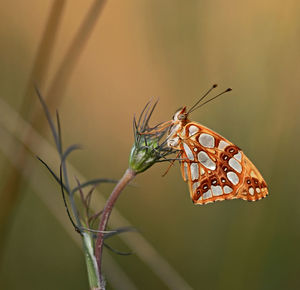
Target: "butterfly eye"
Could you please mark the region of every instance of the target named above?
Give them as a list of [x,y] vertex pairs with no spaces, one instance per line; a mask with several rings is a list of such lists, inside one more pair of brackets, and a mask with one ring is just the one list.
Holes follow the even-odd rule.
[[178,120],[185,120],[186,119],[186,115],[184,114],[179,114],[178,116]]

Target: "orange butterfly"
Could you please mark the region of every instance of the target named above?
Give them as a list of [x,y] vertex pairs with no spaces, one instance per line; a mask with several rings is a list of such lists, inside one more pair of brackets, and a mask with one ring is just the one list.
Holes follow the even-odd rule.
[[189,113],[226,92],[232,89],[228,89],[197,107],[200,102],[217,85],[214,85],[188,112],[185,106],[176,112],[171,122],[169,121],[163,124],[161,128],[170,126],[167,142],[168,146],[179,151],[181,170],[184,181],[188,182],[191,199],[196,204],[205,204],[216,201],[220,201],[230,199],[241,199],[251,201],[260,200],[268,195],[268,191],[266,183],[259,171],[238,147],[220,135],[206,127],[198,123],[190,121],[188,118]]

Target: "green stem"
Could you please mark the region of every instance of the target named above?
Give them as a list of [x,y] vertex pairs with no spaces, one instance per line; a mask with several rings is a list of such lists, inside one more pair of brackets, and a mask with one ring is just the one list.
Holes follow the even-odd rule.
[[91,289],[101,289],[100,286],[100,281],[98,267],[96,259],[94,255],[93,240],[93,238],[91,234],[84,232],[82,234],[83,241],[83,245],[85,257],[87,268],[88,277],[90,288]]

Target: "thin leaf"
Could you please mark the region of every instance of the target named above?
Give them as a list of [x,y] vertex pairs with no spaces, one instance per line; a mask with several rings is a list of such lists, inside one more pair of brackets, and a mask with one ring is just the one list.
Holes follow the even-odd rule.
[[148,101],[144,108],[143,109],[139,117],[139,118],[138,122],[137,127],[140,128],[140,125],[141,119],[145,111],[151,102],[152,101]]
[[104,211],[102,210],[98,212],[90,217],[89,217],[88,222],[90,225],[90,222],[92,226],[94,222],[102,213]]
[[59,146],[58,150],[60,155],[62,154],[62,143],[61,128],[59,114],[57,110],[56,111],[56,118],[57,122],[58,134]]
[[82,235],[78,227],[73,220],[73,219],[70,213],[66,199],[64,192],[63,182],[62,177],[62,163],[60,166],[60,177],[61,191],[65,207],[69,218],[75,230],[76,231],[80,234]]
[[[36,156],[37,159],[47,168],[50,173],[59,184],[61,184],[61,180],[59,178],[48,165],[45,161],[43,161],[40,157]],[[67,187],[63,184],[64,191],[65,189],[68,193],[68,191]]]
[[148,125],[149,121],[158,102],[158,99],[154,104],[149,114],[145,116],[144,124],[144,128],[146,131],[149,127]]
[[73,194],[81,188],[82,188],[92,185],[96,185],[102,183],[117,183],[118,181],[119,180],[107,179],[100,178],[98,179],[94,179],[81,184],[81,185],[74,188],[71,192],[71,194]]
[[70,145],[64,152],[61,157],[61,162],[64,163],[69,154],[75,150],[81,149],[81,146],[77,144],[72,144],[74,145]]
[[122,233],[129,232],[137,232],[137,229],[133,227],[122,227],[120,228],[119,228],[115,230],[110,233],[108,233],[104,235],[104,239],[110,238],[116,235],[118,235]]
[[87,206],[86,201],[84,197],[84,195],[81,187],[79,186],[81,185],[78,178],[76,176],[74,177],[78,185],[78,187],[80,187],[79,189],[81,200],[87,210]]
[[123,255],[126,256],[134,254],[131,252],[122,252],[115,249],[110,246],[106,243],[104,243],[104,246],[110,250],[111,251],[119,255]]
[[[145,121],[147,118],[148,114],[151,109],[151,106],[152,100],[150,100],[149,105],[145,111],[143,115],[143,119],[142,123],[140,127],[140,131],[143,132],[145,131]],[[142,117],[141,115],[140,117]]]
[[48,122],[53,136],[56,144],[57,149],[59,150],[60,146],[59,143],[59,139],[58,134],[55,127],[50,114],[47,106],[37,86],[35,84],[35,89],[41,103],[43,108]]
[[87,206],[88,206],[89,209],[90,207],[90,205],[92,194],[94,191],[97,185],[94,185],[87,194],[85,198]]

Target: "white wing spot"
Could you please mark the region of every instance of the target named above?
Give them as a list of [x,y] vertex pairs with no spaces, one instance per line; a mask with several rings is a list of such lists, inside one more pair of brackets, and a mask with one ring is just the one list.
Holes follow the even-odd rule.
[[198,148],[196,147],[193,149],[196,153],[198,150]]
[[239,173],[243,172],[242,171],[242,167],[241,165],[236,159],[232,158],[229,160],[229,165],[236,171]]
[[215,144],[215,140],[214,137],[208,134],[204,133],[202,133],[199,137],[199,143],[203,146],[209,148],[214,148]]
[[185,143],[183,143],[183,146],[186,154],[188,158],[189,159],[193,161],[194,160],[194,156],[189,146]]
[[200,185],[200,182],[194,182],[192,187],[193,191],[194,193]]
[[196,134],[199,130],[196,126],[192,125],[189,127],[189,136],[192,136]]
[[200,173],[202,176],[205,172],[203,168],[201,166],[200,168]]
[[260,193],[260,188],[257,187],[256,190],[257,193]]
[[202,151],[201,150],[198,154],[198,158],[199,162],[207,168],[213,170],[217,169],[216,168],[216,164],[211,160],[206,152]]
[[206,191],[203,195],[203,199],[207,199],[212,197],[212,192],[213,191],[210,190]]
[[224,187],[224,193],[227,194],[231,193],[233,190],[232,188],[226,185]]
[[242,157],[240,150],[238,153],[233,156],[233,157],[239,161],[241,161]]
[[191,179],[193,180],[197,180],[199,177],[199,168],[197,163],[191,163],[190,167],[191,171]]
[[218,149],[222,150],[230,144],[226,142],[222,140],[221,140],[218,146]]
[[188,179],[188,172],[187,168],[188,166],[186,162],[184,162],[184,173],[185,179]]
[[217,185],[219,186],[214,186],[212,185],[211,187],[213,195],[215,196],[219,196],[223,194],[223,192],[221,186]]
[[227,177],[233,185],[237,185],[239,183],[239,179],[236,173],[235,173],[231,171],[227,173]]
[[252,195],[254,195],[254,188],[252,187],[249,188],[249,193]]

